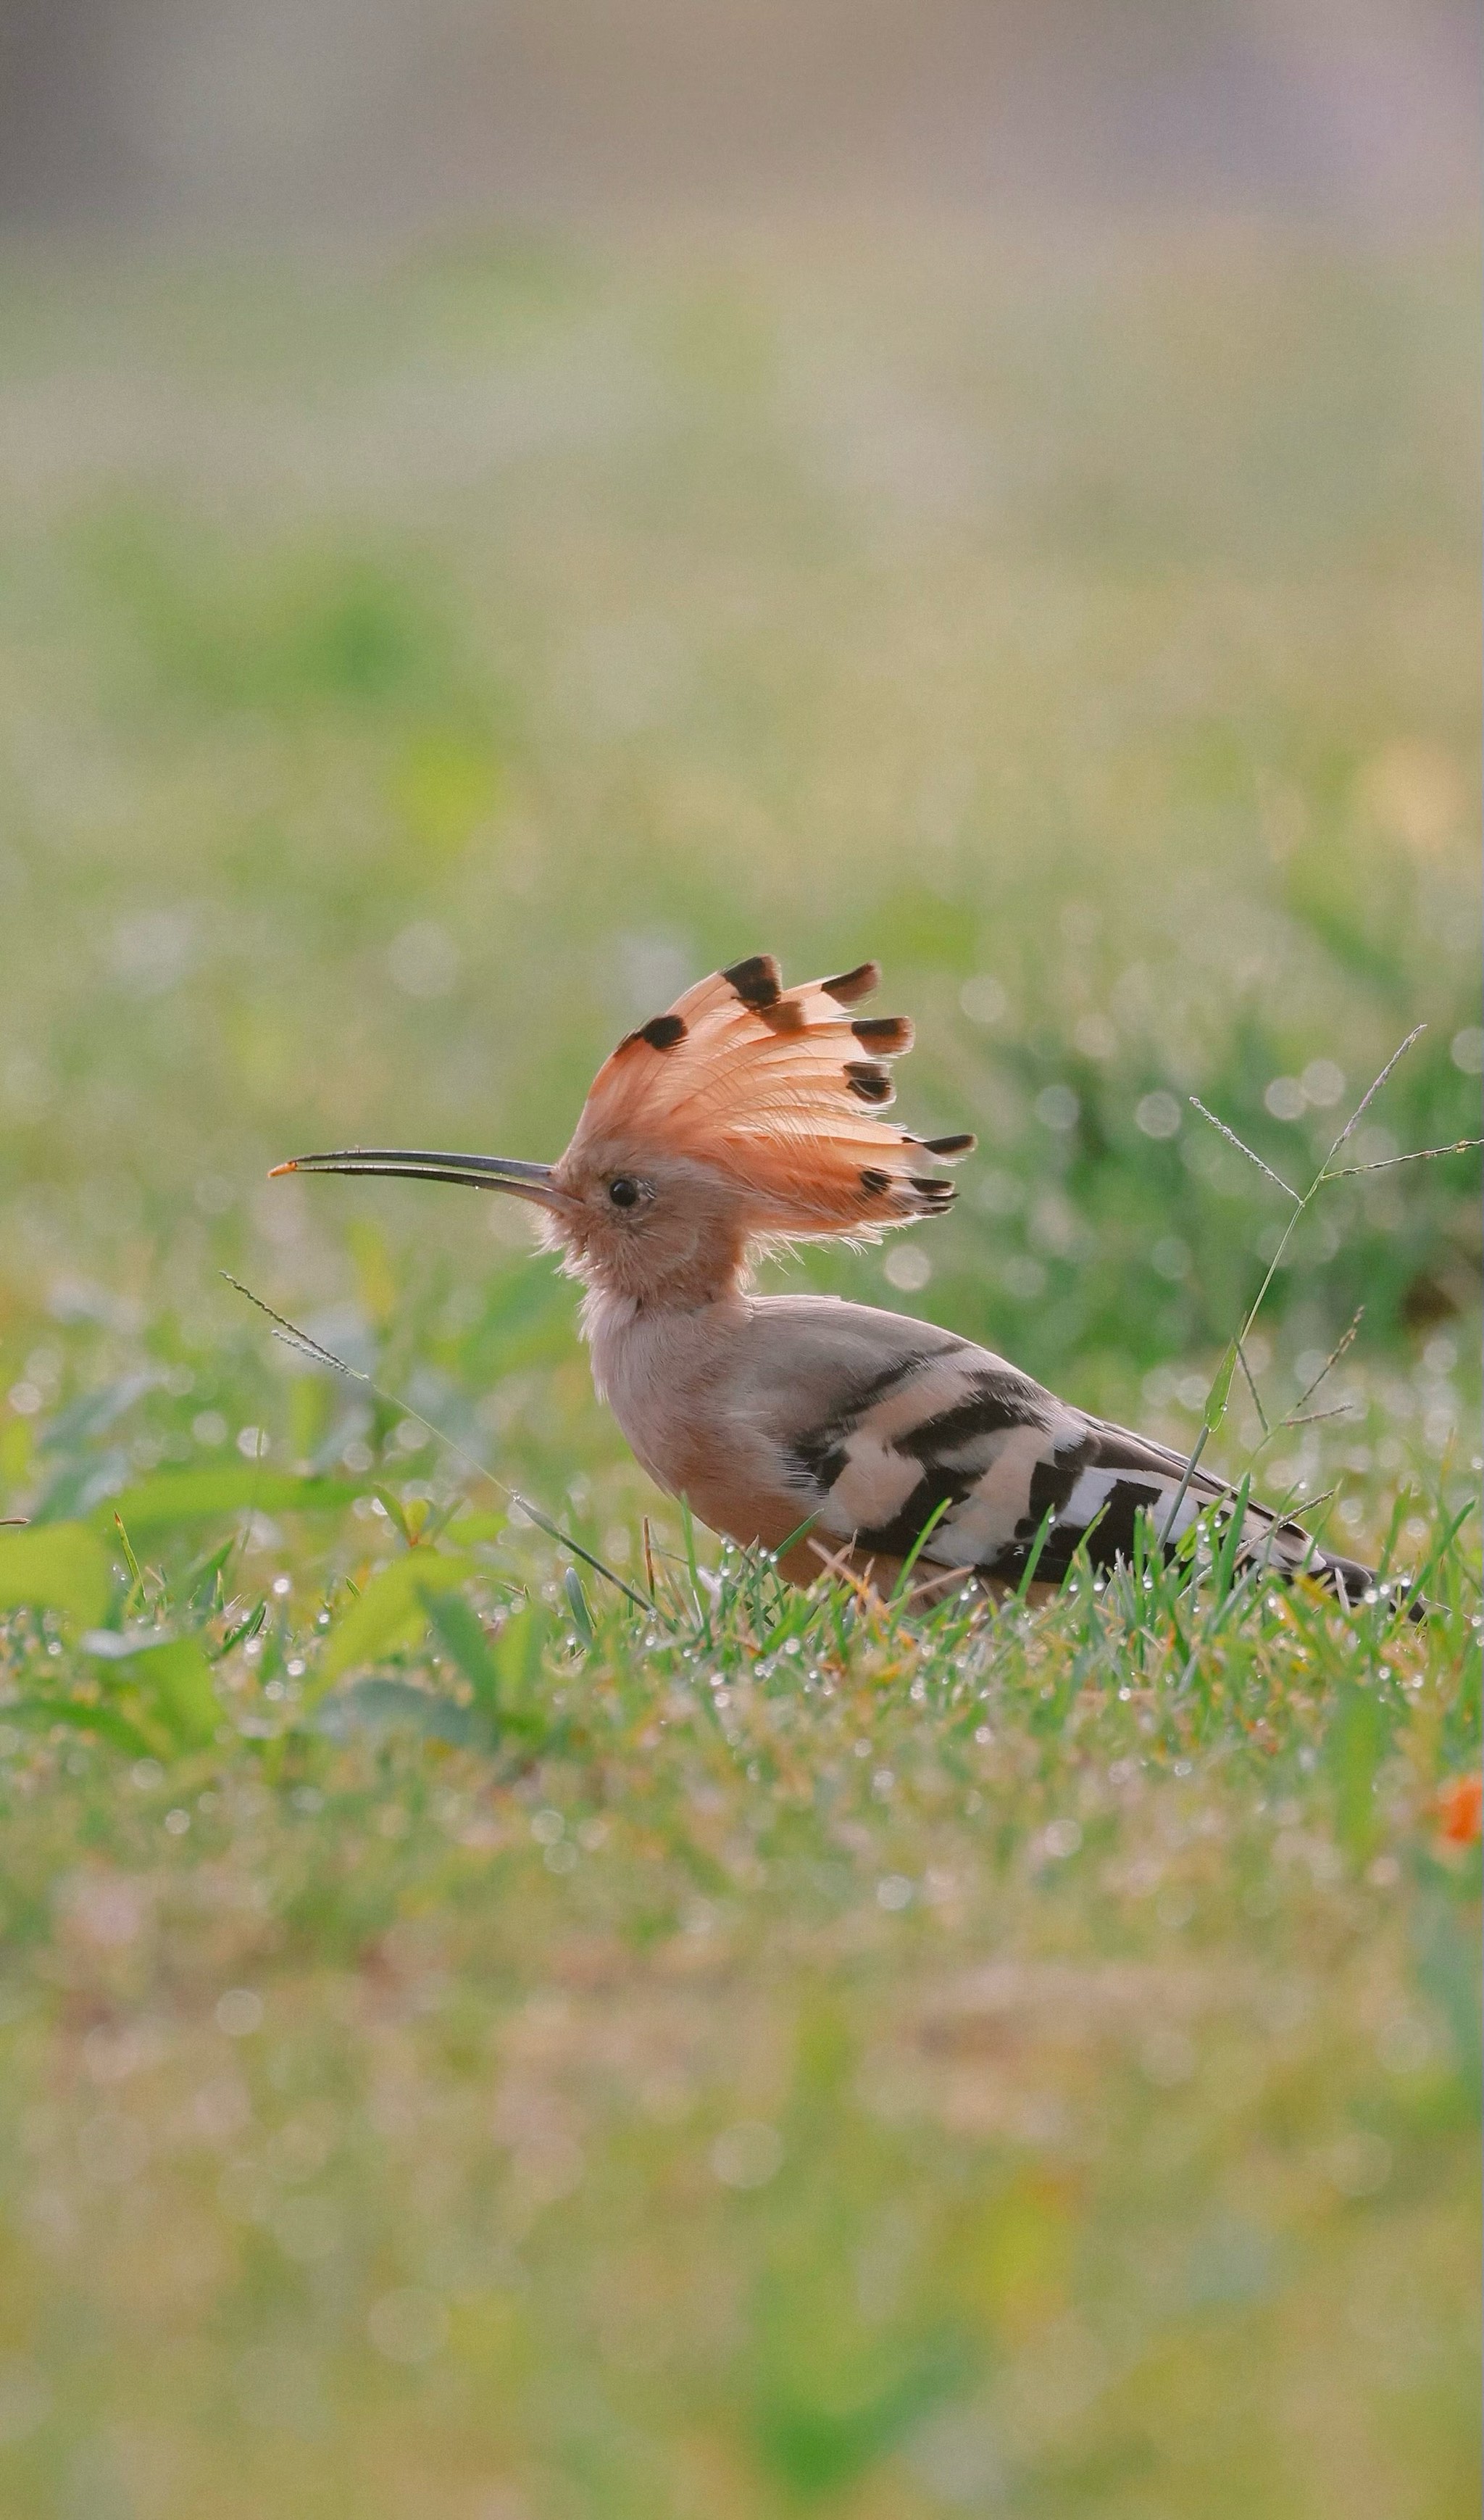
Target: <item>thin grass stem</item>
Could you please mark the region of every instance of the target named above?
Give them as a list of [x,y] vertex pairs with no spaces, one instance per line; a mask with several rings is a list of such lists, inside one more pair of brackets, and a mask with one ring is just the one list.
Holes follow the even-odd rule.
[[1484,1139],[1472,1138],[1451,1143],[1447,1145],[1413,1150],[1367,1164],[1340,1168],[1334,1171],[1326,1171],[1325,1179],[1332,1181],[1361,1177],[1414,1162],[1432,1159],[1478,1149],[1484,1143]]
[[604,1561],[569,1535],[529,1499],[497,1477],[485,1464],[415,1406],[383,1388],[367,1373],[354,1368],[294,1325],[229,1272],[222,1270],[224,1280],[276,1325],[276,1335],[305,1355],[366,1388],[387,1406],[398,1410],[426,1428],[453,1456],[517,1508],[524,1517],[604,1577],[641,1610],[664,1617],[657,1602],[636,1590]]
[[1228,1125],[1222,1121],[1195,1096],[1192,1095],[1189,1099],[1193,1107],[1235,1148],[1240,1152],[1292,1200],[1299,1201],[1300,1194],[1296,1192]]
[[1332,1145],[1320,1177],[1324,1178],[1334,1156],[1349,1138],[1369,1107],[1401,1060],[1427,1027],[1424,1021],[1413,1028],[1376,1076]]
[[1271,1431],[1261,1398],[1240,1339],[1236,1342],[1237,1355],[1266,1439]]

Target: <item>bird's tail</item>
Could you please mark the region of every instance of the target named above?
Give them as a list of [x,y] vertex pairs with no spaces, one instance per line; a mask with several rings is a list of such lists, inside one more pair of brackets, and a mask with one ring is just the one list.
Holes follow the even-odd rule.
[[1426,1617],[1431,1607],[1405,1574],[1385,1575],[1362,1562],[1325,1548],[1314,1536],[1290,1519],[1266,1516],[1250,1507],[1237,1561],[1242,1568],[1260,1567],[1286,1583],[1307,1577],[1332,1593],[1345,1607],[1384,1602],[1416,1621]]

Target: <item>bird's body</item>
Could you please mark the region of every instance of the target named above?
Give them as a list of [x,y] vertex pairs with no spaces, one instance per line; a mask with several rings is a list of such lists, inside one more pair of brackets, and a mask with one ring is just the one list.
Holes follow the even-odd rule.
[[[971,1575],[999,1584],[1059,1582],[1081,1544],[1102,1567],[1132,1556],[1138,1513],[1168,1543],[1231,1491],[1166,1448],[1068,1406],[995,1353],[926,1322],[829,1297],[755,1296],[740,1291],[689,1310],[590,1302],[585,1309],[596,1382],[641,1464],[669,1495],[685,1498],[703,1523],[742,1544],[785,1552],[784,1570],[806,1582],[832,1558],[886,1584],[916,1552],[919,1580]],[[1370,1586],[1369,1570],[1320,1550],[1298,1524],[1248,1503],[1242,1555],[1264,1555],[1280,1577],[1305,1565],[1349,1598]]]
[[[851,1547],[855,1534],[839,1517],[848,1508],[822,1474],[823,1444],[840,1410],[893,1376],[964,1345],[951,1334],[902,1316],[821,1297],[762,1297],[738,1288],[694,1308],[647,1307],[590,1298],[583,1311],[596,1382],[637,1458],[662,1490],[686,1498],[705,1524],[740,1542],[778,1551],[815,1516],[811,1535],[832,1550]],[[820,1569],[805,1538],[791,1553],[796,1571],[811,1575]]]
[[[928,1580],[1057,1581],[1083,1547],[1095,1568],[1130,1561],[1142,1514],[1147,1548],[1173,1549],[1198,1515],[1233,1492],[1163,1446],[1083,1414],[990,1351],[927,1322],[828,1297],[753,1295],[748,1263],[758,1247],[833,1235],[860,1241],[945,1210],[953,1186],[922,1166],[968,1152],[969,1136],[922,1141],[881,1117],[893,1092],[885,1062],[912,1047],[907,1021],[850,1014],[878,978],[875,965],[787,991],[771,957],[755,957],[707,978],[621,1043],[597,1077],[569,1148],[555,1167],[491,1157],[351,1148],[282,1167],[456,1181],[514,1193],[541,1210],[544,1238],[587,1288],[582,1317],[597,1383],[645,1470],[719,1534],[780,1553],[786,1573],[806,1582],[828,1561],[885,1579],[912,1556]],[[1297,1524],[1247,1502],[1237,1554],[1285,1577],[1307,1571],[1348,1600],[1372,1586],[1369,1570],[1322,1550]]]

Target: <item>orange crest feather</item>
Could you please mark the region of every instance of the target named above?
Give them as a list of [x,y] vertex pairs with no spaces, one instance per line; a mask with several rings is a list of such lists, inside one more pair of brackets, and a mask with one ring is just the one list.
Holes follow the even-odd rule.
[[924,1157],[952,1159],[971,1150],[971,1136],[923,1141],[878,1116],[895,1095],[886,1062],[911,1050],[914,1030],[906,1018],[856,1018],[848,1012],[879,982],[877,964],[786,990],[776,959],[759,955],[706,977],[683,994],[667,1012],[624,1038],[593,1083],[572,1146],[615,1142],[693,1158],[726,1174],[757,1198],[756,1232],[789,1235],[867,1234],[941,1212],[953,1199],[953,1186],[922,1171]]

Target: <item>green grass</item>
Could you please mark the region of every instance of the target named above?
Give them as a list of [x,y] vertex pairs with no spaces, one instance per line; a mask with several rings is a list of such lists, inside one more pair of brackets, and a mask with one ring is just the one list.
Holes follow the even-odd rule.
[[[808,1256],[802,1275],[983,1335],[1076,1398],[1190,1445],[1217,1361],[1278,1243],[1284,1199],[1189,1109],[1194,1092],[1296,1185],[1411,1025],[1428,1027],[1362,1124],[1359,1161],[1478,1133],[1474,275],[1462,257],[1274,233],[842,237],[804,232],[611,249],[500,239],[359,270],[92,264],[12,249],[0,285],[0,1504],[31,1527],[0,1533],[0,2501],[58,2520],[1449,2520],[1477,2501],[1476,2365],[1478,1744],[1477,1163],[1462,1156],[1327,1190],[1284,1255],[1250,1352],[1278,1422],[1362,1304],[1359,1337],[1310,1406],[1343,1410],[1266,1442],[1240,1386],[1212,1455],[1265,1495],[1312,1497],[1331,1541],[1422,1573],[1438,1612],[1418,1629],[1202,1571],[920,1616],[782,1592],[653,1497],[592,1398],[566,1287],[496,1203],[386,1185],[264,1183],[277,1156],[356,1137],[554,1154],[611,1039],[715,962],[771,948],[795,975],[877,953],[922,1042],[901,1082],[911,1123],[981,1132],[954,1217],[880,1253]],[[649,1515],[660,1610],[651,1619],[508,1506],[513,1487],[643,1592]],[[226,1269],[377,1382],[349,1381],[276,1341]]]

